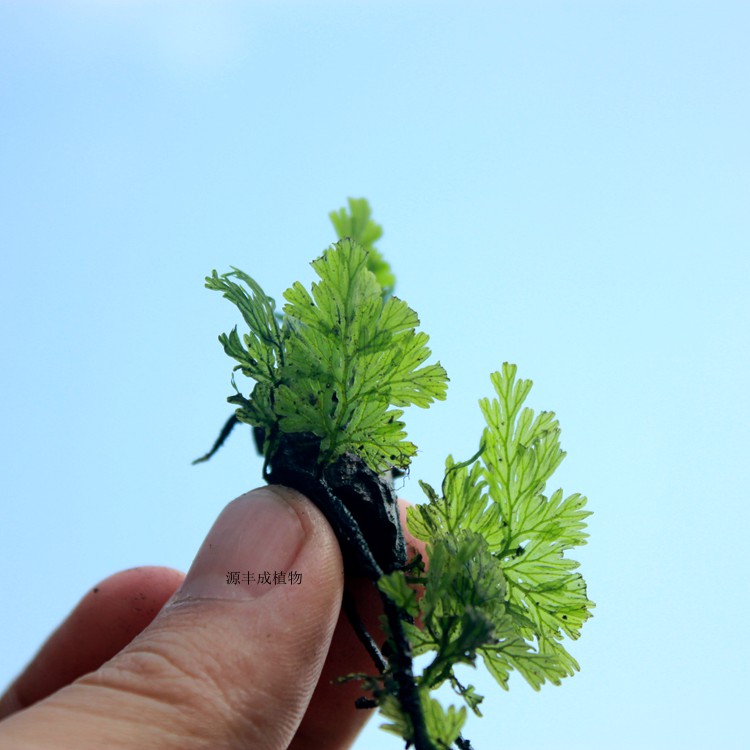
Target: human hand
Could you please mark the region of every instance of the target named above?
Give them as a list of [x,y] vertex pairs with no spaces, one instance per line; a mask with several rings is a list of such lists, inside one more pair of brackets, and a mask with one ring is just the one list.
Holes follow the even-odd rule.
[[[342,674],[373,669],[368,656],[339,610],[343,588],[343,566],[336,537],[318,509],[298,492],[282,487],[266,487],[246,494],[229,504],[216,521],[184,580],[182,574],[167,568],[138,568],[111,576],[87,594],[0,701],[0,746],[9,750],[75,749],[152,750],[318,749],[333,750],[348,748],[369,714],[352,706],[361,689],[356,683],[335,684],[331,681]],[[227,583],[228,571],[255,572],[294,572],[302,575],[296,584]],[[376,628],[379,602],[372,585],[354,592],[360,614],[367,627]]]

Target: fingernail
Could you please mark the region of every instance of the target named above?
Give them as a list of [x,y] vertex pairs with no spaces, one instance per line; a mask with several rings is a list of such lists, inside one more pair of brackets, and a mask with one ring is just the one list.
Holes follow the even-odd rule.
[[220,515],[203,543],[175,599],[192,598],[239,599],[259,597],[288,581],[290,569],[305,541],[306,534],[298,515],[281,494],[265,488],[261,488],[240,497],[228,505]]

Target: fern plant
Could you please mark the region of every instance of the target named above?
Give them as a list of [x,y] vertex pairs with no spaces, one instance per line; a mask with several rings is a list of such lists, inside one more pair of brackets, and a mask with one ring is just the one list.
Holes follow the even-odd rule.
[[[480,715],[481,695],[457,678],[456,667],[482,662],[502,688],[507,688],[510,671],[517,670],[535,690],[546,682],[556,684],[579,668],[564,646],[564,637],[576,639],[593,606],[576,563],[564,554],[585,541],[585,497],[546,491],[547,482],[564,457],[559,440],[560,428],[553,412],[535,413],[524,405],[532,383],[517,377],[517,366],[506,363],[490,377],[495,395],[479,402],[486,423],[476,455],[463,463],[448,457],[440,491],[420,481],[427,502],[408,509],[408,532],[426,543],[427,559],[408,560],[391,478],[393,472],[406,472],[417,447],[408,441],[402,417],[406,406],[426,407],[445,398],[448,378],[440,363],[428,363],[431,353],[415,312],[394,294],[395,276],[374,245],[382,234],[365,200],[349,200],[347,207],[329,215],[340,239],[311,264],[319,279],[309,291],[296,281],[285,293],[281,311],[253,278],[238,269],[208,277],[205,284],[237,305],[247,327],[240,335],[236,327],[218,338],[240,373],[254,384],[248,393],[231,380],[235,392],[228,399],[236,408],[210,452],[197,461],[210,459],[239,421],[251,425],[264,460],[264,479],[299,489],[319,506],[337,534],[348,570],[369,577],[380,590],[387,642],[379,645],[364,628],[347,596],[343,605],[373,662],[373,673],[344,675],[341,679],[362,681],[363,695],[356,705],[364,709],[379,708],[385,727],[417,750],[467,750],[472,744],[461,734],[468,710]],[[445,707],[431,694],[447,682],[461,703]],[[417,673],[412,659],[424,653],[426,666]]]

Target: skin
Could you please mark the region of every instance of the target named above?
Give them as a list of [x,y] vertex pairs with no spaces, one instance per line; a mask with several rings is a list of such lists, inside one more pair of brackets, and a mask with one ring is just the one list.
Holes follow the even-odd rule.
[[[362,694],[357,683],[336,684],[335,678],[351,672],[373,672],[371,662],[339,607],[345,580],[338,543],[321,513],[308,499],[288,488],[272,487],[254,491],[230,503],[214,525],[188,574],[161,567],[135,568],[110,576],[89,591],[0,700],[0,746],[13,750],[82,750],[106,747],[115,750],[208,750],[348,749],[371,712],[354,709],[354,700]],[[239,568],[301,571],[300,585],[227,585],[226,571]],[[379,596],[369,581],[346,581],[366,628],[380,640],[377,624],[380,611]],[[408,538],[411,553],[425,551]]]

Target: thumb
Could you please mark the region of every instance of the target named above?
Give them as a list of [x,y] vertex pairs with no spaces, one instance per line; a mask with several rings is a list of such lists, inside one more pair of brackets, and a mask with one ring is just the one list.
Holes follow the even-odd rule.
[[15,739],[19,747],[91,748],[180,750],[257,748],[264,750],[281,750],[289,745],[304,714],[323,665],[338,616],[343,586],[343,566],[336,538],[319,510],[300,494],[283,487],[267,487],[249,493],[228,504],[211,529],[181,587],[153,621],[131,644],[106,664],[42,702],[3,721],[3,739]]

